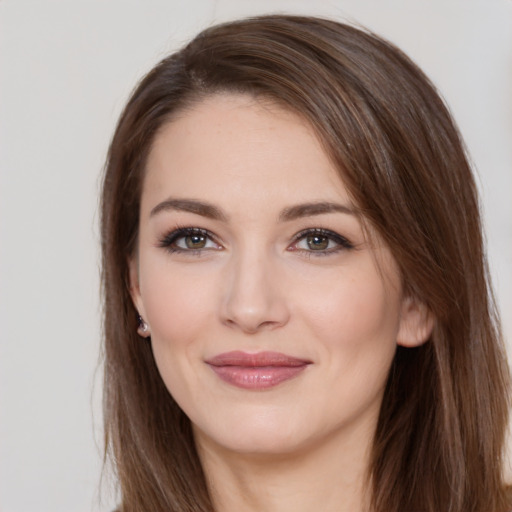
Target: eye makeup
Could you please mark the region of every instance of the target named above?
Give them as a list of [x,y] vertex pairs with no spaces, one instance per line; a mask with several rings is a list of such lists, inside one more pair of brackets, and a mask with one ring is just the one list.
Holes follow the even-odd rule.
[[158,246],[165,249],[171,253],[186,253],[194,255],[198,255],[205,250],[222,250],[222,246],[217,242],[214,234],[207,230],[197,227],[179,227],[162,238],[159,242]]
[[353,244],[346,238],[333,231],[320,228],[311,228],[301,231],[294,236],[294,241],[288,248],[289,251],[302,251],[307,253],[311,256],[324,256],[344,250],[350,250],[354,248]]
[[[309,256],[326,256],[344,250],[350,250],[354,248],[353,244],[346,238],[333,231],[321,228],[309,228],[299,232],[293,237],[292,242],[287,248],[288,251],[305,253]],[[171,253],[180,253],[185,254],[200,255],[203,251],[222,250],[223,246],[219,243],[216,236],[208,230],[198,227],[191,226],[189,227],[179,227],[167,234],[159,241],[158,246],[165,249]]]

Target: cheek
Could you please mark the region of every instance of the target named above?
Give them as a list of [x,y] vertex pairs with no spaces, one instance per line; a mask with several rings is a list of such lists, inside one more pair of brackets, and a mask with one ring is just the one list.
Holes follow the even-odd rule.
[[209,332],[215,309],[215,302],[212,296],[215,290],[215,284],[205,278],[194,278],[188,272],[178,271],[169,265],[155,265],[148,265],[141,286],[147,319],[151,329],[151,342],[155,361],[165,385],[182,408],[189,410],[194,403],[201,403],[200,384],[198,380],[197,365],[203,356],[204,333]]
[[[396,349],[396,338],[398,331],[400,312],[400,291],[384,285],[379,275],[369,272],[353,273],[350,279],[341,279],[338,287],[333,285],[334,281],[317,288],[317,293],[310,297],[309,306],[303,316],[308,322],[306,328],[309,333],[314,333],[319,360],[323,362],[322,379],[314,390],[319,418],[323,417],[321,411],[332,411],[334,423],[341,424],[357,417],[365,411],[377,415],[383,391]],[[326,384],[331,392],[325,393]]]
[[321,329],[330,334],[329,339],[333,336],[357,342],[381,334],[385,337],[385,333],[396,335],[399,321],[399,295],[397,290],[388,289],[378,275],[373,275],[368,272],[345,279],[342,276],[339,280],[333,279],[324,287],[318,288],[314,295],[309,294],[308,301],[308,308],[311,320]]
[[158,260],[154,262],[148,261],[145,267],[145,271],[141,277],[141,289],[147,317],[151,330],[153,338],[186,345],[189,339],[194,339],[194,333],[214,314],[215,307],[213,295],[215,291],[215,284],[212,279],[206,279],[195,271],[187,272],[187,269],[176,269],[170,264]]
[[307,319],[309,332],[314,332],[325,360],[329,360],[329,369],[333,380],[340,380],[354,392],[356,387],[362,385],[361,379],[370,386],[370,380],[374,388],[379,388],[385,379],[396,348],[396,340],[400,319],[400,295],[398,290],[384,284],[378,274],[367,271],[353,274],[350,278],[339,280],[339,285],[335,286],[333,281],[324,287],[318,288],[316,293],[303,306],[308,313],[303,315]]

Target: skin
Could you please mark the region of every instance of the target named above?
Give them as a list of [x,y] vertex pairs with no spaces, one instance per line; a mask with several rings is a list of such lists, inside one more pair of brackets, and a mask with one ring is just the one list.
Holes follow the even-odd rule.
[[[432,328],[430,316],[422,305],[402,294],[401,279],[392,256],[375,232],[370,244],[345,187],[309,125],[297,115],[274,104],[243,95],[219,94],[202,101],[167,124],[158,134],[149,157],[141,201],[140,233],[137,257],[130,262],[132,296],[137,309],[147,323],[156,362],[166,386],[192,423],[200,456],[217,511],[363,510],[369,452],[387,376],[397,345],[414,346],[425,342]],[[264,390],[242,389],[222,381],[205,361],[221,353],[237,350],[249,353],[273,351],[309,361],[306,369],[293,378]],[[343,206],[347,211],[301,212],[283,219],[283,212],[305,203],[330,203]],[[168,203],[170,199],[190,202],[197,209],[197,201],[214,206],[218,218],[211,218],[202,211],[183,211],[183,203]],[[202,228],[212,235],[196,238],[192,235],[169,235],[184,227]],[[330,236],[296,238],[298,233],[308,229],[323,229],[337,234]]]

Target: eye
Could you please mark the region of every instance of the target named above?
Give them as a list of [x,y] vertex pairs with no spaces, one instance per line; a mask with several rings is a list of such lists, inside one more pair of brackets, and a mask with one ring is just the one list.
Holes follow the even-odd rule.
[[319,255],[324,255],[337,252],[344,249],[352,249],[353,245],[344,237],[332,231],[317,228],[302,231],[296,235],[294,243],[290,246],[289,250],[294,251],[302,251],[310,253],[315,253]]
[[197,253],[204,250],[219,250],[223,248],[215,241],[213,234],[203,229],[193,227],[195,228],[180,228],[173,231],[167,235],[160,241],[159,246],[165,248],[171,252],[186,252]]

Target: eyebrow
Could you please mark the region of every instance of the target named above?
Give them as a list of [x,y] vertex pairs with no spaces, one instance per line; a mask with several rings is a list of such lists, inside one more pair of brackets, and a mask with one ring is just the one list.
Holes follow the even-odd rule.
[[[193,199],[183,199],[169,198],[155,206],[150,213],[150,218],[161,212],[170,210],[183,211],[192,213],[215,220],[227,222],[229,218],[221,209],[209,203]],[[284,208],[279,215],[279,222],[287,222],[300,218],[330,213],[340,213],[354,215],[355,213],[354,209],[349,206],[337,203],[329,202],[314,202],[300,204]]]
[[227,216],[217,207],[209,203],[191,199],[178,199],[170,198],[155,206],[150,213],[150,217],[151,217],[163,211],[173,210],[189,212],[215,220],[226,221],[228,220]]
[[355,210],[352,208],[346,205],[330,202],[316,202],[314,203],[307,203],[296,205],[283,209],[279,216],[281,222],[294,220],[299,218],[336,212],[352,215],[355,215]]

